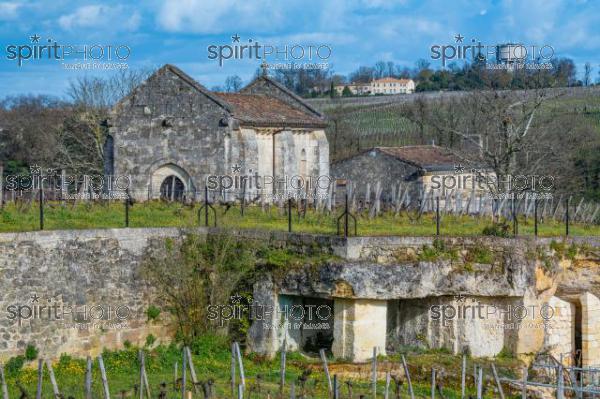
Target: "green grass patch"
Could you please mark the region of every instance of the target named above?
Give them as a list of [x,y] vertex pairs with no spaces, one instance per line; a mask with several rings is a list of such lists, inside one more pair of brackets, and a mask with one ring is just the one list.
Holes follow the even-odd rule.
[[[45,207],[44,229],[49,230],[120,228],[125,226],[125,210],[123,204],[119,202],[69,205],[64,205],[58,202],[49,202]],[[204,225],[204,214],[199,212],[199,205],[186,205],[157,201],[151,201],[143,203],[137,203],[130,207],[129,220],[129,227],[190,227]],[[391,212],[385,212],[378,216],[370,219],[366,213],[357,213],[357,234],[361,236],[431,236],[436,234],[435,214],[425,214],[416,221],[405,213],[395,214]],[[263,210],[258,206],[247,206],[242,214],[239,206],[235,207],[216,206],[217,226],[238,229],[255,229],[288,231],[288,217],[285,210],[273,206]],[[446,236],[471,236],[490,235],[510,236],[506,231],[499,232],[487,217],[443,215],[440,225],[440,234]],[[0,211],[0,232],[18,232],[39,230],[39,210],[35,202],[28,206],[17,207],[12,203],[8,203]],[[303,217],[293,210],[292,219],[292,231],[317,234],[332,235],[337,234],[337,219],[341,210],[332,213],[309,211]],[[538,224],[539,236],[546,237],[559,237],[565,234],[565,223],[551,221]],[[586,224],[570,224],[570,234],[574,236],[600,236],[600,225]],[[532,219],[519,218],[519,235],[530,236],[534,235],[534,224]],[[209,224],[214,226],[214,216],[209,213]],[[352,223],[349,230],[352,235],[354,231]]]
[[[428,397],[430,386],[429,380],[431,367],[445,370],[444,393],[448,399],[460,398],[460,375],[462,356],[452,354],[446,350],[423,350],[415,348],[403,348],[402,352],[406,357],[417,397]],[[190,346],[195,369],[200,381],[212,380],[216,398],[235,398],[237,394],[232,395],[230,385],[230,342],[225,336],[205,335],[195,340]],[[139,382],[139,371],[138,348],[130,347],[120,350],[103,350],[103,355],[111,397],[134,397],[135,387]],[[151,350],[144,348],[146,370],[153,397],[158,397],[162,383],[166,388],[166,398],[181,398],[180,390],[175,390],[174,375],[175,363],[181,365],[181,348],[174,343],[167,345],[160,345]],[[290,352],[287,357],[284,397],[289,397],[290,386],[294,383],[297,396],[302,392],[300,378],[306,370],[310,369],[304,385],[306,399],[328,397],[327,381],[318,358],[308,357],[297,352]],[[248,354],[243,359],[246,378],[246,397],[255,398],[278,397],[279,387],[279,355],[271,360],[256,354]],[[86,365],[85,359],[64,354],[52,363],[62,397],[79,398],[83,396]],[[355,397],[362,395],[370,398],[370,363],[357,365],[329,358],[330,370],[338,370],[342,397],[347,397],[347,381],[351,381]],[[21,386],[30,398],[35,396],[37,381],[36,361],[23,365],[23,356],[11,359],[5,364],[10,397],[19,397],[21,393],[17,385]],[[502,376],[513,376],[522,365],[519,361],[511,356],[500,356],[493,358],[468,359],[467,372],[468,377],[476,363],[488,369],[493,361]],[[378,370],[383,371],[400,369],[400,353],[378,357]],[[94,398],[103,397],[102,382],[96,361],[92,373],[92,393]],[[48,372],[45,368],[43,376],[43,398],[54,398]],[[377,383],[378,397],[382,397],[385,387],[385,380],[382,376]],[[475,395],[475,388],[468,378],[467,383],[467,394]],[[406,383],[401,389],[402,397],[406,397]],[[494,392],[488,392],[486,398],[494,398]],[[13,369],[8,366],[20,363]],[[200,398],[202,394],[193,396]]]

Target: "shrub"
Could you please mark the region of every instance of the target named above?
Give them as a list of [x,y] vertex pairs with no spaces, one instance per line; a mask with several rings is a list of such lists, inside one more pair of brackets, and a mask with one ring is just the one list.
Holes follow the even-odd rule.
[[30,361],[35,360],[38,356],[38,349],[32,344],[28,344],[25,351],[25,356],[26,360]]
[[478,246],[473,248],[469,252],[469,256],[470,260],[476,263],[483,264],[493,264],[495,260],[494,254],[490,249],[483,247]]
[[[170,292],[164,298],[166,305],[177,321],[183,340],[189,344],[195,337],[207,332],[226,331],[229,324],[221,326],[216,323],[207,323],[209,305],[226,303],[234,289],[241,284],[245,283],[256,262],[255,249],[248,243],[230,236],[222,235],[209,236],[205,238],[195,235],[189,235],[180,243],[167,240],[155,248],[144,261],[142,274],[147,281],[163,292]],[[148,318],[153,311],[149,311]]]
[[492,225],[484,227],[483,231],[482,229],[482,234],[488,236],[494,236],[507,238],[510,234],[509,233],[510,228],[508,224],[504,223],[497,223]]
[[510,359],[514,358],[514,355],[512,351],[505,346],[504,346],[500,352],[498,353],[496,357],[500,359]]
[[147,347],[151,347],[156,341],[156,339],[154,335],[153,334],[149,334],[146,338],[145,346]]
[[153,305],[150,305],[147,310],[146,312],[148,321],[156,321],[159,316],[161,312],[159,308]]
[[8,360],[5,365],[5,370],[7,374],[13,376],[15,375],[21,370],[23,366],[25,361],[25,357],[21,355],[20,355],[13,357]]

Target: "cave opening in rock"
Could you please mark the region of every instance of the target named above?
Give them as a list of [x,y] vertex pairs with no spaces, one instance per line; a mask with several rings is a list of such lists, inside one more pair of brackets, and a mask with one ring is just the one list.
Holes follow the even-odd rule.
[[313,354],[317,354],[321,348],[330,353],[334,337],[334,300],[328,299],[287,295],[280,295],[279,300],[282,322],[287,322],[287,333],[286,337],[289,350],[300,350],[306,353]]
[[426,299],[394,299],[388,301],[387,314],[387,329],[386,350],[390,353],[400,352],[408,348],[425,348],[427,345],[427,331],[429,312],[429,301]]
[[582,306],[580,301],[573,302],[574,306],[575,313],[574,320],[574,350],[574,359],[573,359],[575,367],[582,367],[582,351],[583,347],[582,332]]

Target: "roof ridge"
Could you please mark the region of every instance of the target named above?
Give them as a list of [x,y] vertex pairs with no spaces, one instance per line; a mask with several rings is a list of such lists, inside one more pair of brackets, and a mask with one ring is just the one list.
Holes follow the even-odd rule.
[[156,72],[159,73],[163,69],[168,69],[174,73],[189,84],[198,91],[205,95],[228,111],[233,113],[233,107],[228,103],[219,98],[211,91],[198,82],[192,77],[176,66],[172,64],[167,63],[161,68]]
[[263,79],[268,82],[274,85],[285,93],[287,94],[295,100],[301,105],[319,117],[324,118],[325,116],[315,108],[309,104],[303,99],[292,91],[279,82],[269,76],[261,75],[249,83],[244,89],[250,86],[260,79]]

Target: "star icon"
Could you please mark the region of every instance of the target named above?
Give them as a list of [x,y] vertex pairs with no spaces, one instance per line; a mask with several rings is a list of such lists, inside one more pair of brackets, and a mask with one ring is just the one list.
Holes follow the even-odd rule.
[[240,294],[236,294],[230,297],[232,303],[235,304],[240,304],[242,299],[242,296],[238,295]]
[[31,42],[34,43],[39,43],[39,41],[41,37],[39,35],[35,34],[32,36],[30,36]]
[[35,293],[31,296],[31,302],[34,303],[39,302],[40,297]]
[[239,44],[240,40],[240,36],[236,33],[235,35],[231,36],[232,40],[233,43],[238,42]]
[[232,166],[232,169],[233,173],[240,173],[241,169],[241,166],[237,164],[236,164]]
[[35,164],[34,164],[30,166],[30,171],[32,175],[40,175],[41,173],[41,167],[39,165]]
[[465,297],[467,296],[463,296],[462,293],[457,294],[459,295],[454,295],[454,299],[458,302],[465,302],[467,298]]
[[460,33],[454,36],[454,37],[456,41],[456,43],[462,43],[464,38],[464,35],[463,37]]
[[455,165],[454,166],[454,173],[456,174],[460,174],[464,173],[465,169],[463,165],[461,164],[457,164]]

